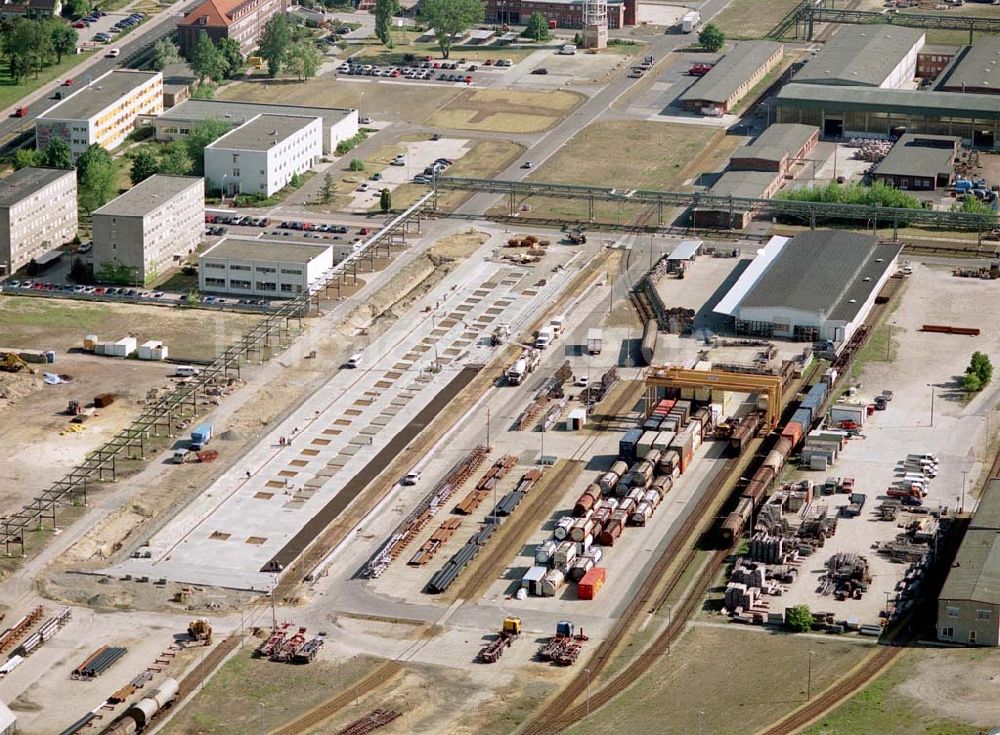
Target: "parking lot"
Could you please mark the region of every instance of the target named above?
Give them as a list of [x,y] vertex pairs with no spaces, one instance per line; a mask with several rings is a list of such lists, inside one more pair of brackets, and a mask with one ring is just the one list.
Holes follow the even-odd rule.
[[71,25],[78,31],[81,46],[92,48],[96,46],[106,45],[111,46],[148,18],[142,13],[107,12],[100,10],[94,10],[90,13]]
[[482,71],[512,67],[513,61],[505,59],[495,61],[488,59],[481,62],[470,62],[465,59],[454,61],[434,60],[428,55],[424,60],[412,62],[410,66],[396,66],[372,64],[362,64],[360,59],[350,59],[337,68],[337,75],[357,77],[387,78],[401,80],[426,81],[472,84],[476,79],[471,74]]

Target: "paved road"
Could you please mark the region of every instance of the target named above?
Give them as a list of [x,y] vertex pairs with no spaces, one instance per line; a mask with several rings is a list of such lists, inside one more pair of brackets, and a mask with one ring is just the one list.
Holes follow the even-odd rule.
[[[63,76],[78,79],[85,83],[88,78],[94,79],[112,69],[129,67],[135,57],[148,47],[174,30],[183,14],[201,0],[192,0],[182,5],[166,9],[128,35],[116,47],[121,49],[121,55],[116,58],[108,58],[99,53],[92,56],[66,72]],[[59,102],[51,97],[59,82],[55,80],[21,99],[14,105],[0,112],[0,141],[3,141],[0,153],[7,153],[12,141],[23,132],[30,131],[34,126],[35,117]],[[23,118],[11,118],[14,108],[29,105],[29,115]]]

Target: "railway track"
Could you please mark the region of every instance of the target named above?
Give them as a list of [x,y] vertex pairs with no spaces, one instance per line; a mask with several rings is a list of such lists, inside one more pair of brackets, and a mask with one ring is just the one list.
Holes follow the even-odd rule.
[[355,686],[349,688],[320,704],[294,720],[270,731],[268,735],[299,735],[309,732],[314,728],[327,721],[341,710],[364,695],[386,684],[403,670],[399,662],[387,661],[358,681]]

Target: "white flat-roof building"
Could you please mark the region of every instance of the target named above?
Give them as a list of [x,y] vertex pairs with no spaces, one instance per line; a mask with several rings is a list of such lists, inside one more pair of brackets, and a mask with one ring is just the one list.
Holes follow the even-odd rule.
[[54,137],[61,138],[69,145],[75,159],[90,145],[95,143],[110,151],[122,143],[132,130],[139,115],[158,114],[163,111],[163,79],[161,73],[116,68],[99,77],[41,114],[36,121],[36,147],[43,150]]
[[93,213],[93,252],[95,273],[110,280],[123,281],[133,284],[147,284],[181,262],[199,246],[204,230],[204,179],[197,177],[153,175]]
[[71,240],[77,233],[77,191],[76,172],[71,170],[26,167],[0,180],[0,276],[9,276],[23,266]]
[[226,196],[244,194],[268,197],[285,187],[294,175],[306,172],[320,160],[323,149],[323,120],[317,116],[261,114],[221,137],[204,149],[204,165],[206,178],[211,182],[210,187],[221,189]]
[[331,245],[295,243],[227,236],[199,256],[199,287],[201,292],[270,298],[294,298],[321,280],[322,276],[334,266],[333,254]]

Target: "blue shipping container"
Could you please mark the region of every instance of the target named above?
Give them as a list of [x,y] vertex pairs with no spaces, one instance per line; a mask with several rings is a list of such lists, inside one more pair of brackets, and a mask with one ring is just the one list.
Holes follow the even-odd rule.
[[619,454],[625,461],[629,462],[634,461],[637,444],[643,433],[643,429],[634,429],[625,433],[619,443]]
[[801,407],[795,411],[792,416],[791,421],[799,423],[805,431],[808,431],[811,426],[812,420],[812,413],[810,408],[801,408]]
[[811,409],[813,414],[816,414],[826,399],[826,386],[822,383],[817,383],[811,388],[806,396],[802,401],[800,405],[802,407]]

